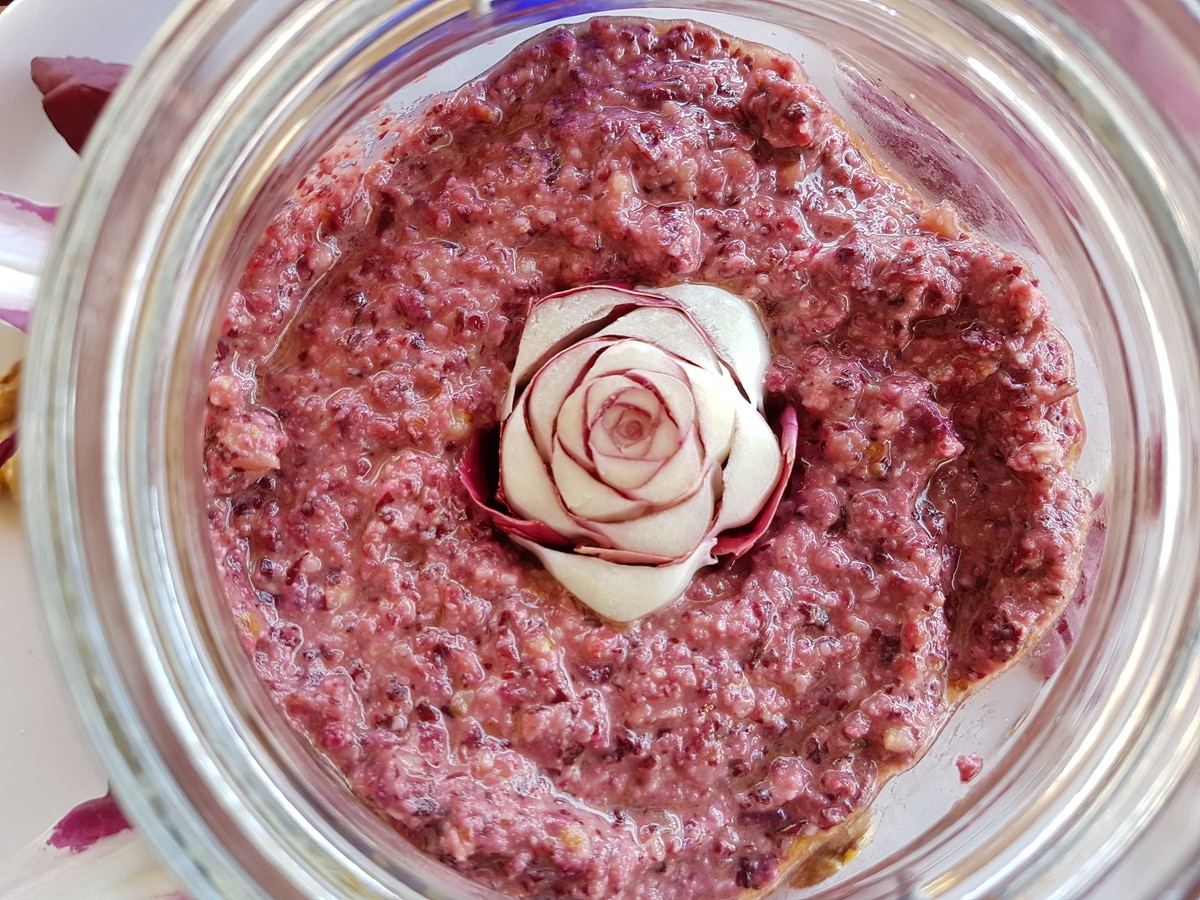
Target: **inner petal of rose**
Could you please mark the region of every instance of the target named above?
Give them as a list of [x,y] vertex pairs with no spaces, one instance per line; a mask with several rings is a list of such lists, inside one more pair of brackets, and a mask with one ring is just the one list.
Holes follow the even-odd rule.
[[645,483],[628,488],[625,492],[628,497],[645,501],[650,508],[660,508],[679,503],[694,494],[713,467],[712,461],[706,458],[698,438],[697,430],[693,427],[683,438],[677,451],[664,461]]
[[610,398],[599,414],[599,420],[591,426],[598,430],[598,434],[610,438],[610,444],[623,455],[632,457],[644,455],[650,444],[654,431],[661,420],[661,408],[657,402],[653,402],[653,412],[646,409],[654,399],[652,394],[641,387],[632,386]]
[[651,505],[646,501],[632,496],[605,483],[592,471],[579,464],[574,454],[568,451],[559,440],[552,451],[550,462],[550,474],[562,504],[570,514],[589,523],[624,521],[643,515]]
[[636,458],[639,450],[644,450],[649,444],[656,424],[650,415],[640,408],[629,406],[623,403],[611,405],[602,418],[601,427],[610,436],[614,445],[619,448],[623,456]]
[[588,431],[585,440],[592,451],[612,456],[649,459],[660,458],[662,454],[654,452],[654,446],[663,444],[664,434],[660,429],[669,429],[665,436],[668,448],[676,443],[670,435],[678,430],[657,393],[626,376],[607,376],[587,384],[584,414]]
[[[655,422],[650,445],[643,454],[643,458],[664,460],[677,451],[685,435],[691,431],[696,417],[696,409],[691,387],[681,376],[684,372],[676,367],[670,372],[639,370],[632,371],[623,376],[607,376],[587,385],[587,406],[589,423],[594,430],[609,405],[617,399],[631,401],[652,415]],[[623,389],[609,393],[610,389],[627,382],[641,391],[635,392]],[[605,452],[613,452],[606,443]],[[602,432],[595,437],[603,437]],[[626,451],[625,456],[633,455]]]
[[[543,459],[549,459],[555,440],[554,432],[566,401],[578,387],[581,380],[610,342],[606,341],[585,341],[564,351],[552,359],[534,375],[524,395],[527,400],[527,412],[525,418],[538,451]],[[582,405],[578,410],[582,417]]]
[[[706,457],[696,422],[697,411],[691,385],[679,379],[673,370],[670,374],[640,370],[624,376],[605,376],[588,385],[586,389],[593,424],[588,437],[589,456],[599,479],[630,498],[643,500],[652,508],[659,508],[682,501],[694,494],[712,463]],[[627,414],[640,433],[646,424],[654,424],[648,441],[622,448],[620,439],[603,425],[610,412],[618,423]],[[606,389],[623,385],[612,397],[604,397]],[[633,409],[621,412],[622,401],[628,401]],[[625,386],[627,382],[634,383],[636,389]]]
[[[642,486],[660,470],[664,461],[651,453],[658,431],[668,429],[677,433],[676,425],[664,416],[661,407],[654,396],[639,386],[618,393],[610,405],[603,406],[587,436],[589,455],[598,477],[617,490],[628,491]],[[653,414],[636,401],[645,401],[647,396],[655,402]]]

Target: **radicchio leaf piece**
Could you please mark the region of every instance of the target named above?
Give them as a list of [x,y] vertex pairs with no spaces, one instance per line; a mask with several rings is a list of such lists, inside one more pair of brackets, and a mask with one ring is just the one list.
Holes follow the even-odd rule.
[[31,63],[31,77],[43,95],[43,107],[51,123],[76,153],[81,153],[84,144],[110,96],[129,69],[128,65],[102,62],[91,58],[69,57],[35,57]]

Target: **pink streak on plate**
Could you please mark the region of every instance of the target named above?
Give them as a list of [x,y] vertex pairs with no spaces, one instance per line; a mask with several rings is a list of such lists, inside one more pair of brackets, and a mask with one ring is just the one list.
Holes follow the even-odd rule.
[[68,850],[73,853],[80,853],[88,849],[102,839],[132,828],[117,805],[110,792],[103,797],[88,801],[74,808],[55,825],[47,841],[49,846]]

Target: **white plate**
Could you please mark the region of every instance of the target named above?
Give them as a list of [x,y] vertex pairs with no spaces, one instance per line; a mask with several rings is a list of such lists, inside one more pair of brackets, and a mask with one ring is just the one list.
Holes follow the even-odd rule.
[[[75,804],[105,792],[105,780],[59,683],[57,671],[47,646],[30,582],[18,507],[9,499],[0,500],[0,608],[3,649],[0,660],[0,862],[35,839]],[[49,124],[41,110],[40,95],[29,77],[29,63],[33,56],[89,56],[111,62],[132,62],[176,4],[174,0],[19,0],[0,13],[0,138],[0,192],[21,195],[45,204],[60,204],[79,160]],[[0,329],[0,373],[24,352],[22,337],[6,327]],[[36,503],[38,498],[25,496],[22,503]]]

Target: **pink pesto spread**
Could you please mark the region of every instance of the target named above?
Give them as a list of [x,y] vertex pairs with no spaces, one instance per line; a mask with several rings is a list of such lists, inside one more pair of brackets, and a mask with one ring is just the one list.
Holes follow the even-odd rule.
[[[602,20],[548,32],[515,52],[495,70],[409,119],[382,119],[383,157],[365,162],[362,143],[347,138],[306,178],[263,238],[229,304],[210,382],[205,462],[212,538],[235,618],[258,674],[292,724],[343,772],[357,794],[408,839],[470,877],[519,897],[727,898],[777,882],[805,840],[848,821],[868,805],[886,778],[920,758],[958,693],[997,672],[1053,621],[1074,589],[1092,502],[1070,471],[1084,432],[1075,407],[1071,357],[1024,262],[980,239],[872,169],[794,61],[699,26]],[[760,305],[776,356],[765,378],[768,409],[794,404],[800,415],[799,461],[773,525],[748,557],[703,569],[680,602],[626,626],[604,622],[582,606],[473,508],[455,470],[474,429],[495,427],[528,303],[551,292],[596,282],[660,285],[687,280],[717,284]]]

